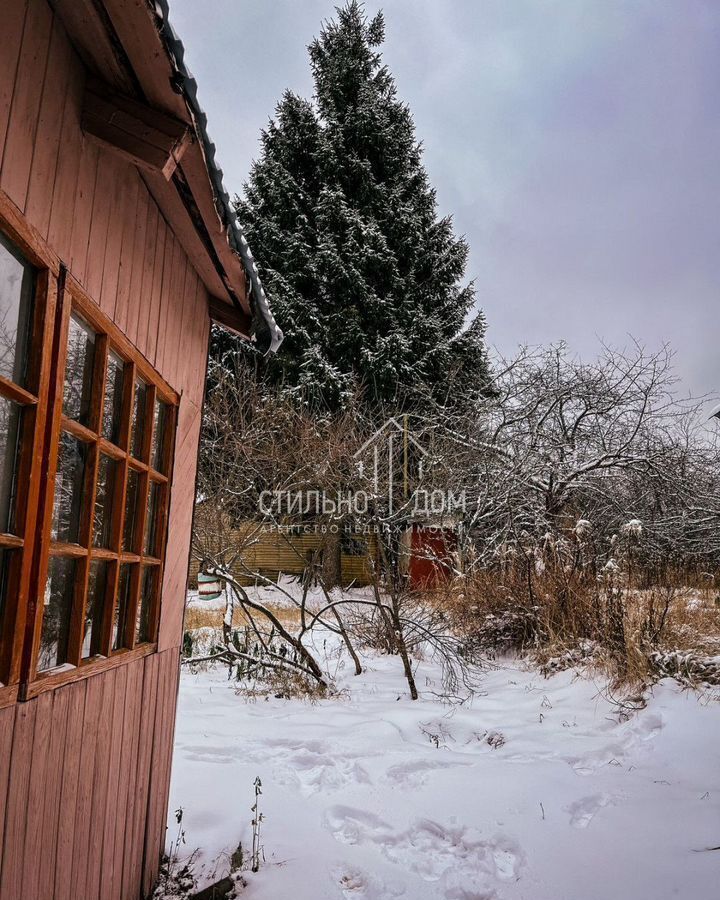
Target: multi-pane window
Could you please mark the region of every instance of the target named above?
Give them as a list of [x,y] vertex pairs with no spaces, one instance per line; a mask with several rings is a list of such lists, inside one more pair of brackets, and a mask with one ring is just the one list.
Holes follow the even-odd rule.
[[69,320],[64,376],[48,567],[40,632],[37,672],[41,672],[123,652],[155,639],[161,570],[167,512],[169,451],[174,409],[158,383],[139,372],[133,360],[126,358],[109,333],[100,331],[74,307]]
[[177,396],[106,317],[75,287],[54,291],[57,283],[45,268],[31,265],[19,249],[0,232],[0,693],[8,684],[52,678],[143,647],[151,649],[157,635],[162,570],[169,504],[169,485]]
[[19,606],[25,599],[28,556],[32,549],[29,544],[27,508],[30,477],[29,461],[36,432],[38,397],[38,369],[31,352],[31,337],[36,326],[35,303],[37,272],[16,246],[0,232],[0,686],[10,681],[17,666],[18,631],[22,624],[18,617]]

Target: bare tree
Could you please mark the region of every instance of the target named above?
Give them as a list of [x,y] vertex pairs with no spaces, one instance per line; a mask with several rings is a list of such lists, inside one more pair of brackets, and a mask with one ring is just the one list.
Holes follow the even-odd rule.
[[[267,632],[257,625],[260,617],[289,647],[310,676],[321,681],[302,640],[318,625],[340,636],[359,674],[363,668],[355,645],[373,619],[384,633],[387,650],[399,656],[412,698],[418,697],[409,646],[420,642],[442,657],[448,684],[456,685],[459,677],[468,682],[466,662],[455,658],[461,646],[446,630],[431,627],[426,613],[418,604],[409,585],[407,535],[416,517],[418,491],[426,496],[447,487],[453,471],[433,446],[432,412],[405,416],[405,439],[387,443],[394,453],[375,455],[376,466],[363,465],[363,449],[379,433],[384,442],[385,410],[370,418],[359,399],[337,415],[322,416],[280,392],[264,389],[240,364],[236,371],[217,370],[211,374],[212,386],[206,407],[199,487],[203,514],[196,516],[194,542],[196,557],[212,561],[211,569],[226,582],[265,650],[269,647]],[[300,598],[257,568],[248,566],[254,530],[269,529],[286,538],[291,552],[294,548],[292,534],[310,532],[319,537],[309,558],[300,561],[305,567]],[[335,554],[343,534],[365,538],[374,551],[369,563],[374,591],[373,601],[334,593],[335,574],[328,575],[327,556]],[[296,609],[299,624],[293,633],[273,619],[272,609],[262,610],[246,588],[252,584],[275,589],[285,604]],[[318,585],[324,599],[321,610],[307,608],[309,581]],[[409,423],[412,419],[416,458],[421,451],[424,459],[409,459]]]
[[[199,486],[203,505],[211,513],[198,518],[195,542],[197,556],[212,559],[247,618],[266,659],[272,666],[296,668],[319,683],[327,681],[304,641],[318,624],[340,636],[358,672],[362,671],[359,645],[374,631],[384,649],[399,656],[412,698],[417,696],[412,656],[420,647],[442,658],[447,692],[469,681],[473,655],[455,633],[440,604],[409,579],[410,536],[414,527],[435,527],[453,532],[453,553],[423,550],[456,587],[479,573],[524,590],[513,626],[529,634],[542,591],[552,590],[556,601],[547,629],[582,620],[582,632],[603,629],[619,649],[625,642],[622,590],[631,584],[652,583],[669,566],[714,577],[720,558],[720,455],[717,437],[703,425],[697,401],[677,399],[670,349],[649,353],[640,344],[623,353],[606,347],[596,361],[582,363],[561,346],[522,351],[514,360],[496,360],[493,388],[487,397],[461,396],[457,384],[452,403],[425,398],[397,417],[392,409],[367,410],[359,390],[342,411],[328,416],[263,385],[243,367],[213,370],[205,416]],[[302,593],[285,591],[284,603],[296,609],[298,626],[292,631],[249,596],[248,585],[276,585],[260,569],[248,565],[254,529],[309,530],[320,537],[304,564]],[[373,597],[360,599],[336,592],[340,538],[345,533],[369,539]],[[272,657],[271,637],[279,637],[288,647],[287,664]],[[582,592],[592,598],[585,618],[572,610]],[[322,601],[310,609],[307,590],[311,581],[321,588]],[[648,635],[665,619],[659,606],[652,614]],[[427,500],[436,495],[456,500],[430,509]]]

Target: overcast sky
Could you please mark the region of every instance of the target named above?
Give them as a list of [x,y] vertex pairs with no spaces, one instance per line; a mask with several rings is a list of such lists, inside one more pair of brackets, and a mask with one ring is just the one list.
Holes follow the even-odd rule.
[[[385,60],[396,77],[399,94],[411,107],[442,213],[450,213],[471,246],[469,271],[488,321],[488,342],[509,354],[519,344],[565,340],[585,358],[596,354],[601,339],[622,347],[631,334],[651,347],[668,340],[675,348],[684,387],[696,393],[720,392],[720,4],[717,0],[384,0],[367,0],[369,15],[383,7],[386,19]],[[240,191],[258,147],[258,136],[285,87],[307,96],[313,92],[305,48],[336,4],[331,0],[171,0],[171,19],[185,46],[230,194]]]

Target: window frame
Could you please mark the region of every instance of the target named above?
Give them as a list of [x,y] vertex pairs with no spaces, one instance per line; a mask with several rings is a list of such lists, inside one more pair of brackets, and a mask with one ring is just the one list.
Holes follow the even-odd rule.
[[[6,639],[0,643],[0,708],[157,651],[180,397],[117,326],[90,297],[0,189],[0,230],[36,271],[27,349],[26,386],[21,387],[0,376],[0,395],[24,406],[18,445],[14,534],[0,534],[0,549],[11,549],[13,558],[7,584],[3,628]],[[76,568],[71,621],[71,663],[38,672],[38,661],[49,561],[52,556],[71,556],[82,561]],[[79,540],[86,544],[66,545],[50,540],[60,435],[64,431],[88,443],[89,450],[84,479],[84,503]],[[94,559],[106,559],[109,573],[103,624],[103,650],[110,647],[121,560],[134,564],[125,648],[84,659],[82,653],[90,565]],[[113,536],[121,542],[127,473],[131,467],[140,473],[140,528],[134,553],[93,546],[93,527],[99,461],[102,453],[119,462],[121,489],[115,484],[111,511]],[[93,390],[92,413],[97,431],[66,418],[62,409],[70,317],[74,311],[96,332],[94,380],[101,379],[100,389]],[[124,362],[121,432],[116,444],[102,436],[102,416],[108,355],[110,351]],[[142,459],[132,458],[128,426],[133,408],[135,384],[138,377],[147,385]],[[156,568],[154,599],[150,611],[150,642],[136,643],[135,632],[146,567]],[[162,483],[161,500],[156,516],[155,557],[143,554],[150,482]],[[161,472],[153,468],[152,446],[156,398],[167,404]]]
[[31,597],[33,568],[44,459],[43,455],[47,413],[47,398],[51,373],[52,340],[61,267],[59,260],[48,251],[37,233],[24,219],[4,194],[0,194],[0,230],[34,270],[34,284],[31,313],[27,335],[25,388],[0,376],[0,396],[17,403],[23,408],[17,455],[14,534],[0,533],[0,548],[14,553],[9,567],[2,627],[5,639],[0,642],[0,707],[15,702],[21,677],[26,623]]
[[[38,588],[24,693],[28,698],[48,689],[156,651],[167,537],[179,395],[148,362],[106,314],[102,312],[75,280],[68,276],[59,305],[57,319],[58,347],[54,377],[52,423],[48,456],[50,460],[38,552]],[[39,671],[38,667],[43,619],[42,601],[51,557],[75,558],[74,590],[67,664]],[[88,445],[78,544],[52,540],[51,529],[60,437],[64,432]],[[93,389],[88,427],[64,415],[63,396],[71,314],[79,315],[95,333],[95,353],[93,363]],[[102,628],[102,653],[84,659],[82,655],[90,565],[95,559],[109,563]],[[111,548],[93,546],[93,526],[100,459],[103,454],[119,464],[119,476],[114,484],[111,511]],[[116,444],[102,435],[102,418],[108,359],[111,352],[124,363],[120,434]],[[151,641],[136,643],[135,624],[141,598],[142,576],[148,564],[158,571],[150,617]],[[124,624],[124,646],[112,650],[112,627],[119,594],[120,565],[132,564],[129,608]],[[137,506],[139,526],[131,549],[122,548],[125,514],[125,493],[130,469],[139,474]],[[147,516],[147,498],[151,483],[163,484],[162,501],[156,515],[158,556],[143,553]],[[166,404],[170,412],[166,425],[162,465],[164,473],[153,468],[151,458],[156,398]],[[143,414],[144,428],[139,458],[132,454],[131,427],[137,382],[146,384],[146,399]]]

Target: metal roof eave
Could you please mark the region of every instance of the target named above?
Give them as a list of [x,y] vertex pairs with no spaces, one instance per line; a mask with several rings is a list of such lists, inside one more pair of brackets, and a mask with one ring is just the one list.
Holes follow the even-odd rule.
[[155,11],[157,28],[176,74],[173,87],[182,94],[189,108],[201,146],[214,197],[217,213],[226,230],[227,238],[231,248],[239,255],[245,269],[250,288],[249,293],[251,308],[256,325],[253,338],[263,351],[276,352],[283,340],[283,333],[274,318],[258,272],[257,265],[242,228],[233,209],[223,182],[223,174],[215,159],[215,147],[207,132],[207,118],[198,101],[197,82],[184,63],[185,47],[170,23],[168,0],[154,0],[153,7]]

